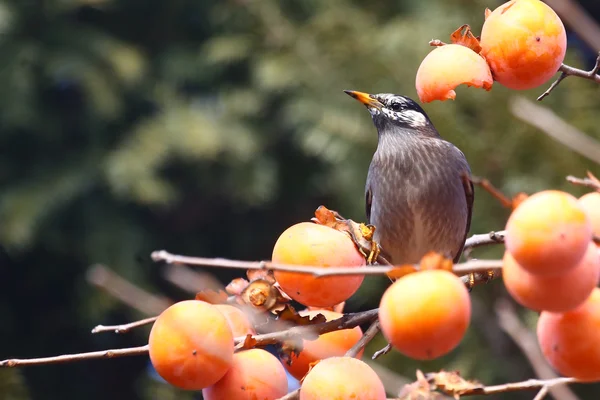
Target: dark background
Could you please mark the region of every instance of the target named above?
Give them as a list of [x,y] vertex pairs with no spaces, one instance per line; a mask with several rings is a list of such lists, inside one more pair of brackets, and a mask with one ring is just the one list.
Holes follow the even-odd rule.
[[[0,354],[0,358],[28,358],[146,344],[147,327],[122,335],[89,333],[96,324],[121,323],[143,318],[170,301],[186,299],[213,280],[205,275],[186,289],[174,283],[183,280],[178,272],[150,261],[149,254],[157,248],[188,255],[254,260],[268,259],[277,236],[292,223],[308,220],[321,203],[357,221],[364,221],[363,189],[368,164],[376,145],[376,134],[366,110],[343,93],[343,89],[400,93],[415,98],[414,76],[432,38],[448,41],[451,31],[466,22],[479,33],[485,8],[501,4],[494,0],[391,0],[372,2],[345,0],[0,0]],[[565,175],[584,175],[587,169],[600,173],[599,167],[511,115],[510,102],[519,94],[533,101],[545,87],[516,94],[496,83],[491,92],[460,87],[456,101],[424,105],[441,134],[464,151],[476,175],[486,177],[508,194],[556,187],[580,195],[586,191],[565,182]],[[173,389],[154,378],[146,356],[0,370],[0,399],[190,399],[193,395]],[[416,367],[426,371],[459,369],[463,376],[494,384],[531,378],[535,374],[516,345],[498,327],[493,305],[505,293],[500,280],[473,290],[475,312],[468,336],[458,349],[440,360],[420,364],[392,352],[379,362],[412,380]],[[570,77],[542,104],[591,136],[600,138],[598,119],[600,85]],[[508,214],[490,195],[477,189],[472,234],[502,229]],[[348,304],[347,312],[375,307],[387,281],[369,278]],[[592,68],[596,53],[571,35],[567,63],[583,68]],[[108,270],[148,293],[125,288],[117,298],[109,290],[120,287]],[[582,398],[598,398],[598,386],[575,387]],[[242,273],[208,270],[224,283]],[[478,251],[478,257],[499,257],[501,248]],[[537,315],[523,311],[523,323],[534,328]],[[367,348],[366,355],[385,345],[380,336]],[[533,392],[494,397],[530,399]]]

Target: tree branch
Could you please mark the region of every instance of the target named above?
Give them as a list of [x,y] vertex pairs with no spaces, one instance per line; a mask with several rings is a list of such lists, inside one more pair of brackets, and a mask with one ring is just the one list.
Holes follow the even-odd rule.
[[[285,264],[274,263],[269,261],[249,261],[233,260],[221,258],[209,258],[175,255],[163,250],[152,252],[152,257],[154,261],[163,261],[170,264],[184,264],[197,266],[227,268],[254,270],[261,270],[284,271],[309,274],[318,277],[348,275],[382,275],[394,270],[395,266],[382,266],[378,265],[361,267],[332,267],[324,268],[313,266],[309,266]],[[498,269],[502,267],[502,260],[473,260],[467,262],[456,264],[453,269],[456,274],[460,276],[475,272],[485,272],[492,269]]]
[[493,231],[488,233],[482,234],[475,234],[470,237],[465,241],[464,250],[468,250],[483,246],[494,244],[499,244],[504,243],[505,235],[506,232],[504,230],[496,232]]
[[561,64],[559,70],[561,74],[557,80],[553,82],[549,88],[537,98],[537,101],[541,101],[546,97],[566,78],[570,76],[574,76],[590,80],[600,84],[600,76],[597,74],[600,69],[600,53],[598,54],[595,65],[591,70],[587,71],[572,67],[565,64]]
[[376,319],[362,336],[356,344],[345,353],[345,356],[350,357],[356,357],[361,350],[364,349],[367,344],[379,333],[380,329],[379,319]]
[[[294,326],[288,329],[264,334],[254,335],[250,339],[246,336],[235,338],[236,347],[234,348],[237,350],[258,346],[264,346],[283,342],[299,338],[314,340],[315,336],[338,330],[353,328],[362,324],[372,321],[378,317],[378,309],[372,309],[366,311],[346,314],[337,319],[318,324],[302,326]],[[247,346],[248,342],[252,346]]]
[[569,182],[573,184],[587,187],[595,190],[600,192],[600,184],[598,181],[588,178],[577,178],[573,176],[567,176],[566,179]]
[[0,367],[12,367],[23,366],[42,365],[63,363],[87,360],[95,359],[124,357],[127,356],[146,355],[149,349],[147,344],[143,346],[121,349],[115,349],[92,352],[72,354],[41,358],[25,359],[9,359],[0,361]]
[[102,325],[98,325],[92,329],[91,333],[97,333],[111,331],[118,334],[125,333],[134,328],[142,326],[153,323],[159,317],[152,317],[140,320],[129,323],[117,325],[107,325],[109,326]]

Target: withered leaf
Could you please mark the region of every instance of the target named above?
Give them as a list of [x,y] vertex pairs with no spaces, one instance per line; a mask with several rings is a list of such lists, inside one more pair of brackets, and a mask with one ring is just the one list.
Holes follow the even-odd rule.
[[241,348],[246,349],[250,349],[256,346],[257,342],[251,334],[247,334],[243,343],[241,346]]
[[473,34],[469,25],[468,24],[464,24],[452,33],[450,37],[452,43],[462,45],[469,48],[475,52],[479,54],[482,48],[479,41]]
[[211,304],[226,304],[227,302],[228,296],[226,292],[222,290],[215,291],[211,289],[207,289],[197,293],[195,297],[196,300],[204,301]]
[[258,279],[262,279],[272,284],[275,284],[276,280],[275,280],[273,271],[271,270],[247,270],[246,274],[248,279],[248,280],[253,281]]
[[433,391],[428,380],[425,377],[423,373],[419,370],[417,370],[417,379],[414,383],[407,384],[403,387],[398,396],[398,400],[439,400],[443,399],[443,395],[437,392]]
[[290,304],[286,304],[282,311],[276,313],[279,321],[285,321],[290,322],[297,326],[304,326],[318,324],[322,323],[327,322],[326,317],[322,314],[318,314],[313,317],[307,316],[301,316]]
[[433,252],[429,252],[423,256],[420,262],[420,270],[429,270],[440,269],[450,271],[452,271],[453,265],[453,261],[449,258],[439,253]]
[[442,371],[439,372],[428,374],[427,378],[431,381],[434,386],[445,393],[453,396],[457,399],[462,395],[479,391],[483,389],[484,385],[476,381],[468,381],[461,377],[459,371]]
[[233,279],[226,287],[225,290],[231,295],[239,296],[245,290],[249,283],[246,279],[242,278],[235,278],[237,279]]

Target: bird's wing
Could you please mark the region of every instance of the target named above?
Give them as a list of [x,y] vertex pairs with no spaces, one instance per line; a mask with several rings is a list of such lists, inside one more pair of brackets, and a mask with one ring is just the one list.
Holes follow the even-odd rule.
[[474,202],[474,186],[469,174],[465,171],[461,176],[463,186],[465,193],[467,205],[467,221],[464,235],[461,246],[454,259],[454,263],[458,262],[462,254],[467,236],[470,229],[472,215],[472,211]]

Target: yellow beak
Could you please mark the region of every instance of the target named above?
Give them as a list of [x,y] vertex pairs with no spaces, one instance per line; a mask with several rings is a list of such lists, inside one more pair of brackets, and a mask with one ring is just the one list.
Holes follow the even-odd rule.
[[365,106],[380,109],[383,107],[383,104],[377,100],[373,98],[370,94],[362,92],[348,90],[344,90],[344,92],[357,100],[365,105]]

